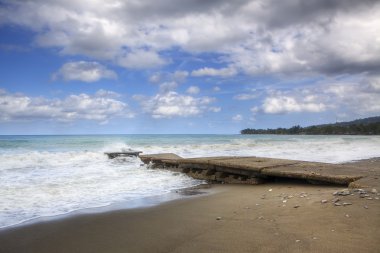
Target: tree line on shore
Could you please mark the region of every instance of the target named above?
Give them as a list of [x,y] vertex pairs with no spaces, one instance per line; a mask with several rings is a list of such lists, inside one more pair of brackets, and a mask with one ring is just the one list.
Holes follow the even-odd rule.
[[[239,132],[242,134],[272,134],[295,135],[380,135],[380,116],[361,120],[357,120],[349,122],[345,122],[332,124],[318,125],[303,127],[297,125],[290,128],[264,129],[254,129],[250,128],[244,129]],[[379,120],[377,123],[375,119],[375,118]]]

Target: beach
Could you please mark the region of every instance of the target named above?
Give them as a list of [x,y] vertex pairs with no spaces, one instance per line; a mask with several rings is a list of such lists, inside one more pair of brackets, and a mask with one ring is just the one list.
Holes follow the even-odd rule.
[[[379,252],[380,235],[378,231],[380,224],[380,205],[379,194],[367,189],[368,197],[360,197],[358,191],[350,188],[350,194],[345,196],[332,195],[346,188],[341,186],[308,184],[298,181],[287,180],[258,185],[232,185],[222,184],[212,185],[208,188],[197,190],[199,194],[151,207],[113,211],[95,214],[83,214],[55,220],[6,229],[0,232],[1,253],[12,252],[124,252]],[[374,174],[378,174],[380,166],[379,158],[356,162],[363,169],[372,170]],[[338,197],[340,205],[333,204]]]

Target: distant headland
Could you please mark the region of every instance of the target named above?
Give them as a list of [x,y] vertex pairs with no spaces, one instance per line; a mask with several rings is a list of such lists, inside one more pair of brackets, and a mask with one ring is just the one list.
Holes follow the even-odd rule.
[[347,122],[342,122],[331,124],[315,125],[306,127],[302,127],[298,125],[290,128],[264,129],[254,129],[250,128],[244,129],[239,132],[242,134],[271,134],[294,135],[380,135],[380,116],[375,117],[371,117],[362,119],[359,119]]

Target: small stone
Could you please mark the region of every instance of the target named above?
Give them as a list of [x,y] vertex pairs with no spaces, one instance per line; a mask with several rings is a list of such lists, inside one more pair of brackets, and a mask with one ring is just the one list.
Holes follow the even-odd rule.
[[351,205],[353,204],[349,202],[344,202],[342,205],[344,206]]
[[261,205],[257,203],[254,205],[259,206]]
[[374,198],[370,197],[365,198],[368,200],[372,200]]
[[347,189],[345,189],[341,191],[340,190],[339,195],[344,196],[350,195],[351,192]]
[[322,202],[321,203],[323,204],[328,202],[328,201],[324,199],[320,201]]
[[273,190],[271,189],[267,190],[270,192]]
[[299,243],[301,241],[299,240],[295,240],[296,243]]
[[379,197],[375,197],[376,200],[379,200]]
[[333,229],[330,231],[335,232],[335,230]]
[[301,206],[299,205],[295,205],[294,208],[299,208]]
[[368,209],[368,206],[366,205],[363,207],[366,209]]
[[261,220],[265,218],[263,216],[259,216],[258,219]]
[[244,207],[244,209],[250,209],[250,207]]
[[333,204],[336,206],[341,206],[341,204],[337,202]]
[[331,201],[334,203],[335,203],[341,200],[338,198],[336,198]]
[[317,240],[318,238],[317,237],[313,237],[313,240]]
[[345,216],[345,217],[349,218],[350,217],[347,213]]
[[286,200],[284,200],[281,202],[285,203],[288,201]]
[[373,188],[371,191],[371,193],[375,194],[378,193],[377,189]]
[[223,218],[221,217],[217,217],[216,220],[221,220]]

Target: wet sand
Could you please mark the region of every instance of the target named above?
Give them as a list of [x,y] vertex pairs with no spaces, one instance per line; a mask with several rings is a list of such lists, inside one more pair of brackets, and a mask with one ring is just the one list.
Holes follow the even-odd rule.
[[[7,229],[0,232],[0,252],[40,252],[111,252],[247,252],[380,252],[380,205],[379,194],[368,192],[369,197],[360,198],[358,192],[345,196],[333,196],[334,192],[344,189],[345,187],[312,185],[294,181],[276,182],[260,185],[212,185],[209,194],[202,194],[189,198],[172,201],[156,206],[147,208],[116,211],[104,213],[83,215]],[[361,162],[362,168],[379,168],[379,162],[371,163]],[[341,206],[337,206],[331,201],[337,197]],[[352,203],[343,207],[343,203]],[[327,203],[320,202],[327,199]]]

